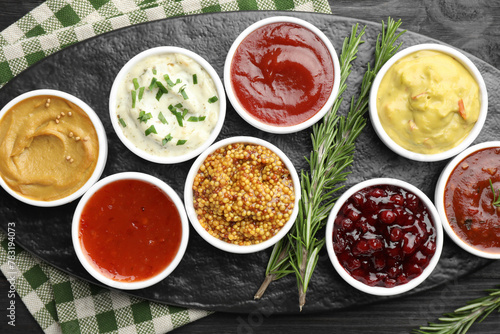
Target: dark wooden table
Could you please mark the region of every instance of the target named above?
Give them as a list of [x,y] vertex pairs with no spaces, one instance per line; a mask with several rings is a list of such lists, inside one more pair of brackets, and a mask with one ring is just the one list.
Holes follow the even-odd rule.
[[[500,285],[500,261],[496,261],[476,272],[449,282],[443,282],[442,286],[420,294],[409,295],[393,300],[347,310],[315,314],[285,315],[261,314],[258,309],[249,314],[237,314],[217,313],[176,330],[175,333],[324,333],[366,334],[409,333],[412,329],[431,321],[435,321],[442,313],[451,311],[463,305],[469,300],[484,296],[483,290]],[[396,19],[402,18],[404,28],[431,37],[435,38],[471,53],[500,69],[500,4],[496,1],[474,0],[329,0],[334,15],[350,17],[377,22],[387,19],[389,15]],[[44,333],[21,302],[17,302],[17,320],[15,329],[6,325],[6,316],[8,283],[4,277],[0,275],[0,333]],[[0,32],[35,7],[44,0],[0,0]],[[496,311],[482,323],[471,328],[469,333],[500,334],[500,316]]]

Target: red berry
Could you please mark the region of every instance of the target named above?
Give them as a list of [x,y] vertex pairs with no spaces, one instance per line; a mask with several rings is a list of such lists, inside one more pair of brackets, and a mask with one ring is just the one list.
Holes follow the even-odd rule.
[[391,288],[397,285],[395,284],[397,283],[395,279],[387,277],[384,281],[385,285],[386,286],[384,287]]
[[412,211],[414,213],[416,213],[418,209],[419,201],[418,197],[412,193],[407,193],[406,196],[406,207]]
[[400,224],[404,226],[406,226],[413,225],[415,220],[414,216],[413,215],[406,212],[403,215],[403,216],[399,221]]
[[388,271],[388,276],[392,278],[396,278],[399,274],[400,275],[402,270],[401,269],[399,264],[393,266],[392,267],[391,265]]
[[374,188],[374,189],[370,191],[369,196],[375,197],[376,198],[383,197],[387,196],[387,195],[386,191],[380,188]]
[[412,257],[410,261],[411,261],[419,265],[419,266],[423,266],[427,264],[429,261],[428,257],[421,252],[422,251],[417,251]]
[[385,253],[386,251],[387,256],[393,258],[397,260],[400,260],[402,257],[402,253],[401,246],[394,246],[390,248],[386,248]]
[[393,211],[389,210],[387,210],[379,213],[379,220],[386,224],[393,224],[396,219],[396,215]]
[[379,251],[383,249],[383,243],[378,239],[370,239],[369,241],[368,239],[368,244],[371,249],[375,251]]
[[414,252],[415,252],[417,245],[416,240],[417,242],[416,236],[410,233],[406,233],[403,238],[403,245],[402,249],[404,254],[411,254]]
[[422,248],[422,252],[425,254],[430,256],[434,254],[436,250],[436,243],[433,241],[429,240],[427,243],[426,242]]
[[368,242],[365,240],[361,240],[357,243],[356,248],[360,254],[366,254],[370,253],[370,248]]
[[350,271],[357,269],[361,266],[359,259],[353,257],[349,257],[346,262],[346,266]]
[[359,212],[356,209],[352,208],[353,209],[349,209],[346,214],[347,218],[348,218],[354,222],[356,222],[361,216]]
[[413,278],[419,276],[422,272],[423,271],[422,269],[418,264],[414,263],[409,263],[411,264],[407,264],[404,269],[405,269],[406,276],[409,278]]
[[401,240],[403,236],[403,232],[402,232],[401,228],[397,227],[395,227],[391,229],[390,236],[390,240],[394,242],[399,241]]
[[397,284],[399,284],[399,285],[407,283],[408,281],[407,276],[406,278],[405,274],[403,274],[399,275],[396,279]]
[[399,206],[403,206],[404,204],[404,199],[402,195],[398,194],[395,194],[390,197],[390,201],[394,204]]
[[365,202],[366,201],[365,198],[362,194],[358,192],[352,196],[352,199],[357,208],[360,208]]
[[352,231],[354,227],[354,223],[348,218],[346,218],[342,220],[340,226],[341,226],[343,230],[348,232]]

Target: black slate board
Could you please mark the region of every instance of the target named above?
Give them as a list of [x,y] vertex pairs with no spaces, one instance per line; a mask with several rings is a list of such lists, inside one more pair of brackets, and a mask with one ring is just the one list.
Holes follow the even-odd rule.
[[[58,89],[75,95],[90,105],[100,117],[108,134],[109,150],[108,160],[103,176],[124,171],[138,171],[157,176],[171,185],[182,198],[183,182],[193,160],[173,166],[149,163],[137,157],[126,149],[117,138],[110,123],[108,108],[108,95],[113,79],[120,69],[131,57],[148,48],[164,45],[173,45],[187,48],[199,54],[210,62],[221,77],[226,53],[235,37],[253,22],[266,17],[278,15],[296,16],[313,23],[329,37],[339,53],[344,39],[358,20],[313,13],[237,12],[220,14],[208,14],[163,20],[121,29],[74,45],[38,63],[19,75],[0,91],[0,107],[16,96],[30,90],[45,88]],[[192,230],[187,252],[181,264],[167,279],[147,289],[127,292],[136,296],[171,304],[219,311],[269,314],[298,312],[295,277],[290,276],[273,283],[262,300],[254,301],[253,296],[262,281],[270,250],[250,255],[235,255],[222,252],[209,245]],[[16,241],[26,249],[56,267],[81,278],[97,283],[78,262],[72,246],[70,229],[72,215],[77,202],[56,208],[37,208],[26,205],[12,198],[4,191],[0,189],[0,227],[6,230],[8,222],[16,222]],[[354,164],[346,187],[373,177],[394,177],[413,183],[432,198],[435,183],[446,162],[420,163],[401,158],[385,147],[368,124],[359,139]],[[337,275],[329,261],[327,254],[323,250],[308,292],[305,313],[345,308],[383,299],[364,294],[350,287]],[[266,139],[281,148],[291,159],[298,170],[307,167],[303,158],[310,150],[310,128],[293,135],[275,135],[264,133],[246,124],[228,104],[226,122],[218,140],[235,135],[250,135]],[[439,265],[429,279],[412,292],[425,290],[475,270],[489,263],[463,251],[446,237],[445,245]],[[500,104],[496,95],[500,73],[497,69],[474,57],[470,56],[485,78],[489,93],[489,112],[487,124],[476,142],[497,139],[495,130],[500,122],[498,111]],[[381,28],[380,24],[361,22],[367,30],[350,78],[348,89],[344,96],[349,97],[356,92],[368,61],[372,60],[375,39]],[[408,31],[403,37],[404,47],[426,42],[438,42]],[[347,110],[348,106],[346,101],[341,110]]]

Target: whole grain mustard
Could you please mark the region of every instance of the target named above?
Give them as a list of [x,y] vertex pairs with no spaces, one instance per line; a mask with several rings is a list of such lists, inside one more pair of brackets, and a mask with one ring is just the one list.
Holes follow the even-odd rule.
[[202,227],[215,237],[226,242],[239,245],[250,245],[260,243],[273,237],[288,221],[293,211],[295,198],[293,181],[288,169],[278,156],[268,148],[258,145],[243,143],[236,143],[220,148],[208,156],[200,168],[194,180],[193,187],[194,207]]

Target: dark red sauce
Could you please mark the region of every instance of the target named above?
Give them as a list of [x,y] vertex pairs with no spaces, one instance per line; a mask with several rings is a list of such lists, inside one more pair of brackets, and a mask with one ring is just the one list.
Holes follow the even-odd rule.
[[159,188],[149,183],[138,180],[118,180],[103,187],[99,190],[89,199],[82,212],[80,223],[79,235],[83,250],[104,275],[114,280],[131,282],[149,279],[162,271],[172,262],[179,248],[182,235],[182,227],[180,215],[173,201]]
[[462,160],[452,172],[447,183],[444,196],[444,201],[446,216],[456,234],[464,241],[477,249],[493,253],[500,253],[500,208],[493,206],[493,193],[491,189],[489,180],[491,180],[497,195],[500,188],[500,147],[482,149],[473,153]]
[[416,195],[398,187],[387,185],[382,185],[374,187],[367,187],[351,196],[341,208],[335,221],[333,238],[334,248],[340,263],[349,274],[359,281],[370,286],[392,287],[406,283],[419,276],[428,265],[436,250],[436,240],[437,234],[427,208]]
[[288,126],[300,124],[314,116],[326,103],[332,91],[334,80],[334,73],[332,57],[322,40],[310,30],[294,23],[274,23],[263,26],[254,31],[245,38],[238,47],[233,58],[230,71],[233,90],[238,100],[245,110],[255,118],[265,123],[277,126]]

